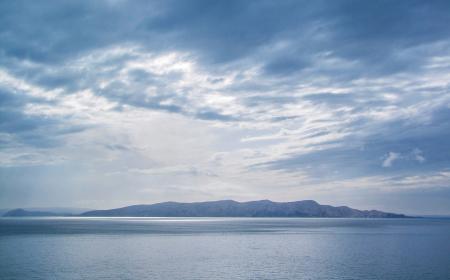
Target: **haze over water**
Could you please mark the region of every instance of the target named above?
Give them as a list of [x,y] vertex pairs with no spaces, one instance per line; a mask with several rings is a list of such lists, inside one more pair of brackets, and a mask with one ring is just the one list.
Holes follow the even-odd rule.
[[450,219],[375,219],[271,218],[0,218],[0,263],[1,279],[151,279],[421,279],[450,279]]

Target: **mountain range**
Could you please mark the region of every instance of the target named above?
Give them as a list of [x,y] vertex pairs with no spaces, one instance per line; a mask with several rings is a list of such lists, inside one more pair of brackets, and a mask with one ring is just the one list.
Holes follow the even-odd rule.
[[[153,204],[135,205],[125,207],[106,210],[94,210],[72,215],[70,216],[96,217],[317,217],[340,218],[405,218],[408,217],[402,214],[389,213],[376,210],[359,210],[344,206],[335,207],[328,205],[322,205],[313,200],[308,200],[289,202],[275,202],[268,200],[241,202],[230,200],[222,200],[218,201],[198,202],[191,203],[167,202]],[[20,209],[15,209],[7,212],[2,215],[7,217],[32,216],[66,216],[59,213],[55,213],[50,211],[35,211]]]
[[121,217],[126,216],[149,217],[334,217],[338,218],[342,217],[361,218],[402,218],[407,216],[400,214],[388,213],[375,210],[359,210],[350,208],[346,206],[335,207],[327,205],[322,205],[312,200],[307,200],[291,202],[275,202],[268,200],[241,202],[230,200],[188,203],[168,202],[146,205],[136,205],[107,210],[97,210],[85,212],[80,216],[116,216]]

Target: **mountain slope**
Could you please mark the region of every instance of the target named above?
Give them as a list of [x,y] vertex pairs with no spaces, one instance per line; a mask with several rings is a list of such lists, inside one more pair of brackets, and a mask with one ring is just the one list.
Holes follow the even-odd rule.
[[220,201],[202,202],[189,203],[167,202],[148,205],[135,205],[126,207],[107,210],[97,210],[85,212],[80,216],[123,216],[154,217],[327,217],[374,218],[401,218],[406,216],[401,214],[387,213],[375,210],[359,210],[350,208],[345,206],[335,207],[327,205],[321,205],[312,200],[308,200],[291,202],[274,202],[267,200],[244,202],[238,202],[231,200],[224,200]]

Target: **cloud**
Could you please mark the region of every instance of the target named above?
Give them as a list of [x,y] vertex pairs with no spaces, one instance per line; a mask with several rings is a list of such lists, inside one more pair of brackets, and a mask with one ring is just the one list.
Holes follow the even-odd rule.
[[[29,172],[69,181],[67,185],[80,190],[78,199],[95,189],[97,196],[110,185],[115,190],[108,199],[118,201],[122,195],[129,201],[140,200],[131,193],[146,193],[162,199],[179,191],[191,199],[223,196],[249,198],[264,194],[285,199],[289,194],[301,196],[305,187],[312,196],[322,195],[312,187],[330,184],[330,197],[344,191],[344,183],[371,186],[366,178],[380,178],[379,185],[391,186],[414,176],[425,177],[445,170],[450,165],[450,96],[449,92],[450,54],[449,1],[386,1],[366,2],[344,1],[224,1],[155,1],[38,2],[17,1],[0,3],[0,122],[1,168],[19,170],[16,178],[5,170],[9,195],[16,182],[26,190],[23,174]],[[43,188],[50,184],[43,176],[35,183]],[[116,182],[106,174],[123,174]],[[444,178],[423,185],[442,185]],[[66,170],[66,176],[60,177],[61,170]]]
[[385,159],[384,160],[382,164],[383,167],[391,167],[395,161],[396,161],[401,158],[400,154],[398,153],[393,152],[389,152]]
[[415,148],[417,149],[414,149],[411,153],[412,157],[413,155],[414,160],[418,161],[418,162],[422,163],[426,161],[426,159],[423,155],[423,152],[419,149]]
[[385,157],[385,158],[382,163],[383,168],[384,167],[392,167],[394,163],[395,162],[401,160],[412,160],[421,163],[425,162],[426,160],[421,150],[417,148],[414,148],[410,153],[406,154],[402,154],[393,152],[389,152]]
[[0,138],[3,143],[3,148],[9,148],[20,147],[21,145],[32,146],[38,148],[47,148],[59,145],[63,145],[60,138],[68,134],[80,132],[86,128],[83,124],[71,124],[70,118],[59,118],[52,116],[48,116],[40,114],[35,114],[28,112],[29,104],[35,104],[52,106],[56,105],[53,101],[49,101],[39,97],[30,96],[26,94],[12,92],[9,88],[0,88]]

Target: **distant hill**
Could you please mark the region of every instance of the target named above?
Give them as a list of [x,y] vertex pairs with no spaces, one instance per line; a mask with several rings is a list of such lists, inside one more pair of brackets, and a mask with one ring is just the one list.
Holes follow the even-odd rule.
[[12,209],[0,209],[0,216],[4,216],[2,215],[5,214],[7,212],[11,210]]
[[18,209],[14,209],[7,212],[3,214],[3,217],[30,217],[49,216],[57,216],[57,214],[51,212],[35,211],[29,211],[19,208]]
[[29,211],[49,212],[53,213],[57,215],[67,216],[74,215],[78,215],[85,212],[93,210],[93,209],[82,208],[66,207],[36,207],[34,208],[23,208],[24,210]]
[[48,207],[46,208],[19,208],[15,209],[5,210],[0,213],[0,216],[7,217],[29,217],[50,216],[76,216],[82,213],[89,211],[89,209],[78,208],[60,207]]
[[92,217],[96,216],[117,217],[131,216],[142,217],[319,217],[342,218],[403,218],[408,217],[402,214],[387,213],[375,210],[359,210],[350,208],[346,206],[335,207],[327,205],[321,205],[313,200],[309,200],[290,202],[275,202],[267,200],[244,202],[238,202],[231,200],[220,200],[222,201],[200,202],[190,203],[168,202],[146,205],[135,205],[126,207],[107,210],[96,210],[86,212],[80,215]]

